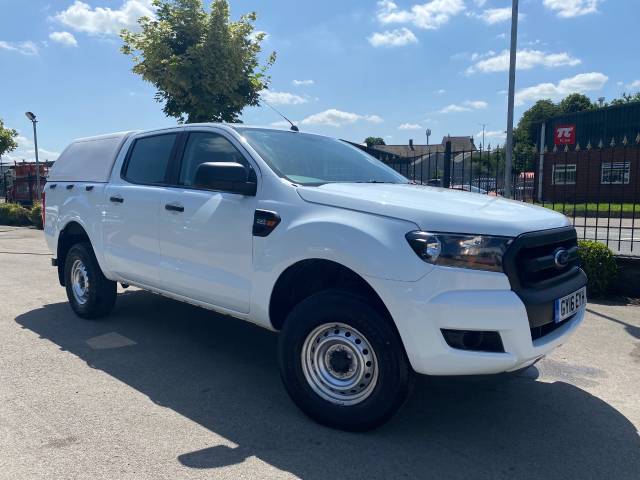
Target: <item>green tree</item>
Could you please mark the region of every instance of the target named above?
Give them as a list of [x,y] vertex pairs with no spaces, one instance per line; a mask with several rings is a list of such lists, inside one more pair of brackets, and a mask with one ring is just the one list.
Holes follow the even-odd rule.
[[384,139],[380,137],[376,137],[370,136],[365,139],[366,146],[371,147],[375,145],[385,145]]
[[255,12],[241,16],[238,21],[230,21],[228,0],[212,0],[210,12],[205,11],[202,0],[154,0],[157,14],[155,19],[144,17],[139,20],[140,32],[124,30],[120,33],[123,40],[122,52],[132,57],[134,63],[133,71],[157,88],[156,100],[164,103],[163,111],[168,116],[176,117],[180,122],[237,121],[244,107],[259,105],[260,91],[268,87],[271,78],[265,73],[275,61],[275,52],[271,53],[260,67],[261,42],[265,39],[265,32],[254,32]]
[[2,119],[0,119],[0,157],[6,153],[11,152],[16,149],[18,145],[16,140],[18,133],[15,129],[5,128],[4,123]]
[[572,113],[579,112],[592,109],[596,107],[586,95],[578,93],[574,93],[567,96],[560,102],[558,106],[561,113]]
[[640,91],[633,94],[623,93],[621,97],[613,100],[610,103],[610,105],[620,105],[640,101]]
[[559,107],[552,101],[548,99],[538,101],[531,107],[523,113],[514,132],[514,165],[517,170],[527,170],[531,168],[534,163],[534,155],[536,139],[535,125],[548,120],[550,118],[561,113]]

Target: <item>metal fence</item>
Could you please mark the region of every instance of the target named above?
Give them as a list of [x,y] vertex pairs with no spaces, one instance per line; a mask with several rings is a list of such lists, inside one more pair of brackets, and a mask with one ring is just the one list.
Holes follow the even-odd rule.
[[[539,205],[562,213],[571,219],[581,239],[595,240],[604,243],[616,253],[624,255],[640,255],[640,135],[631,141],[625,138],[618,144],[613,140],[607,144],[601,141],[596,144],[556,147],[551,151],[539,152],[533,149],[515,154],[512,182],[512,195],[514,199]],[[415,183],[463,190],[495,196],[504,196],[504,179],[505,157],[504,148],[466,151],[452,151],[448,142],[445,148],[419,156],[405,158],[381,156],[381,160]]]

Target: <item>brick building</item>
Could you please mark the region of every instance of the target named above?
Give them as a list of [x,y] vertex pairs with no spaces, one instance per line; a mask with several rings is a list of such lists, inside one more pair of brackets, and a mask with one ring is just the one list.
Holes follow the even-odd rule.
[[554,117],[543,124],[537,126],[538,145],[543,145],[543,153],[539,156],[537,168],[538,173],[542,162],[542,200],[551,202],[640,202],[640,102],[631,103]]

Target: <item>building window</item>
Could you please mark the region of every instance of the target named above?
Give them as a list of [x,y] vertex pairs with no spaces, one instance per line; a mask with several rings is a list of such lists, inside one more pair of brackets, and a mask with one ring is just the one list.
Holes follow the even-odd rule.
[[553,185],[572,185],[576,183],[576,164],[553,164]]
[[601,172],[601,184],[628,184],[630,179],[630,163],[624,162],[608,162],[602,163]]

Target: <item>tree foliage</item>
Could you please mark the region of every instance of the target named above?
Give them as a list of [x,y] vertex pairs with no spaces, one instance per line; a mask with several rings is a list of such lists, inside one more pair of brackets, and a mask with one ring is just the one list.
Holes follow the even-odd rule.
[[3,154],[11,152],[16,149],[18,145],[16,140],[18,133],[15,129],[5,128],[4,123],[2,119],[0,119],[0,156],[4,155]]
[[586,95],[578,93],[574,93],[569,95],[562,100],[558,105],[559,111],[562,113],[572,113],[584,111],[592,109],[596,107]]
[[610,105],[621,105],[633,102],[640,102],[640,91],[637,92],[633,94],[623,93],[622,92],[621,98],[615,99],[610,102]]
[[375,145],[385,145],[384,139],[380,137],[376,137],[370,136],[365,139],[366,146],[371,147]]
[[261,43],[267,34],[254,31],[255,12],[241,16],[238,21],[230,21],[228,0],[213,0],[209,12],[205,11],[202,0],[154,0],[156,19],[144,17],[139,20],[140,32],[124,30],[120,33],[123,40],[122,52],[132,57],[134,63],[133,71],[157,88],[156,100],[164,103],[163,111],[168,116],[176,117],[180,122],[237,121],[244,107],[259,105],[260,91],[268,87],[270,80],[266,73],[275,60],[275,52],[271,53],[264,64],[260,66]]

